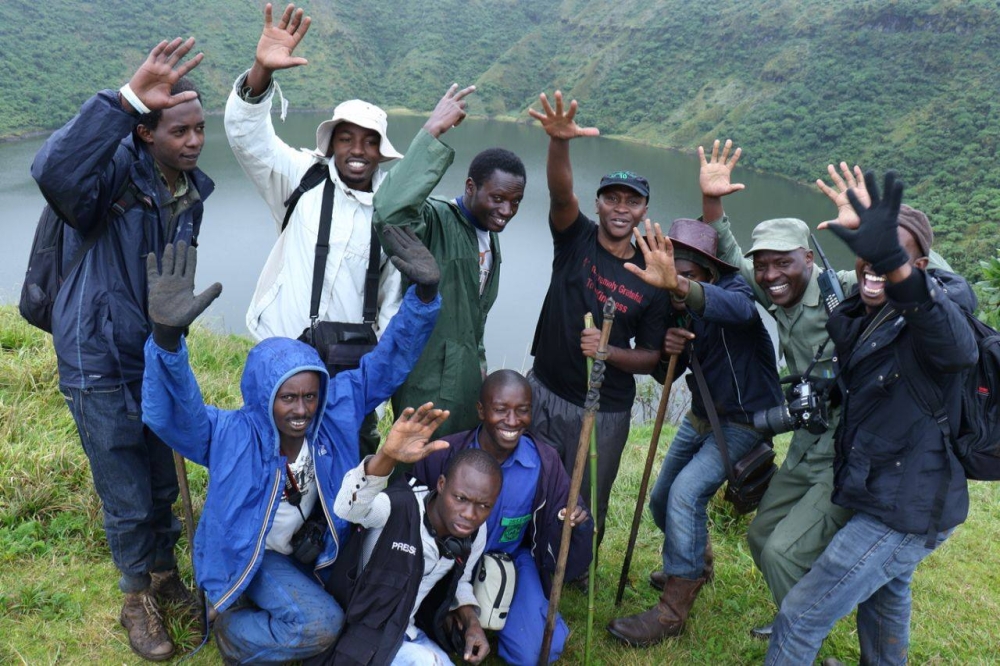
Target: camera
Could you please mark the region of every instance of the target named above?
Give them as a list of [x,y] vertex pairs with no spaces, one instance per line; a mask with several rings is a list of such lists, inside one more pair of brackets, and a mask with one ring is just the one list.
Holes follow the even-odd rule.
[[793,383],[787,397],[787,403],[753,413],[753,427],[766,435],[771,436],[794,430],[803,429],[813,434],[822,434],[829,428],[826,393],[818,390],[816,385],[809,377],[794,376],[781,379],[782,383]]
[[310,519],[304,522],[302,526],[292,537],[290,544],[292,548],[291,556],[297,561],[305,565],[312,565],[317,559],[323,548],[325,525],[322,521]]

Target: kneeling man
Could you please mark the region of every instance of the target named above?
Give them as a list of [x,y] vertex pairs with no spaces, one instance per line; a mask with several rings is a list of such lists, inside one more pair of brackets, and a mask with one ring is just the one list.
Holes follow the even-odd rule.
[[363,418],[396,390],[416,362],[435,325],[440,303],[436,288],[438,272],[432,257],[414,236],[398,236],[396,268],[417,278],[376,349],[362,358],[360,368],[330,377],[316,350],[302,342],[282,337],[267,338],[250,350],[242,376],[243,408],[230,411],[206,405],[189,363],[184,331],[222,290],[217,283],[196,298],[193,292],[196,250],[181,243],[164,250],[162,276],[152,253],[148,256],[149,312],[154,332],[146,343],[143,385],[143,421],[171,448],[209,470],[210,485],[194,544],[195,579],[218,614],[213,627],[222,657],[233,663],[284,662],[316,655],[334,642],[343,622],[343,611],[321,585],[348,534],[348,523],[332,514],[331,507],[344,476],[358,461],[358,429]]
[[[506,624],[499,632],[499,655],[509,664],[535,664],[538,660],[546,619],[551,582],[558,555],[570,480],[554,447],[544,445],[530,432],[532,405],[531,387],[523,376],[513,370],[500,370],[489,375],[482,386],[477,407],[480,424],[477,428],[445,437],[450,447],[431,455],[414,467],[414,475],[428,484],[437,478],[445,467],[470,450],[482,450],[499,462],[504,478],[503,488],[487,523],[487,552],[504,552],[510,555],[516,566],[517,581]],[[571,580],[585,574],[592,555],[593,523],[580,500],[568,517],[576,528],[569,548],[566,577]],[[560,617],[553,638],[550,660],[555,661],[561,653],[569,630]]]

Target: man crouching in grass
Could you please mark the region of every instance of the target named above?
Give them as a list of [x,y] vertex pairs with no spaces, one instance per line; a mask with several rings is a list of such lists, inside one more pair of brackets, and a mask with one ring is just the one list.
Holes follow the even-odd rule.
[[316,350],[300,341],[277,337],[265,339],[250,351],[241,381],[244,406],[231,412],[205,405],[189,361],[183,332],[221,291],[217,283],[197,297],[193,294],[196,251],[181,244],[164,250],[162,274],[152,253],[148,259],[149,311],[154,333],[146,343],[143,394],[145,423],[174,450],[208,469],[211,482],[194,544],[195,576],[218,615],[213,628],[222,657],[234,663],[284,662],[316,655],[334,642],[343,624],[343,611],[321,584],[347,535],[348,523],[332,514],[332,506],[343,478],[358,462],[358,433],[362,419],[397,389],[419,357],[434,327],[440,307],[437,264],[416,237],[402,232],[386,237],[394,252],[394,264],[414,282],[376,349],[362,358],[360,368],[330,377]]

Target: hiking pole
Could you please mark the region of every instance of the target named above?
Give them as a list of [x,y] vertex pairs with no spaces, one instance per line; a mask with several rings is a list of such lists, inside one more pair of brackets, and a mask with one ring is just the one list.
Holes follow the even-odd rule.
[[[587,626],[585,648],[585,664],[589,664],[591,651],[593,631],[593,622],[595,611],[594,596],[598,543],[597,515],[596,511],[597,503],[597,429],[593,428],[591,432],[589,447],[590,477],[590,508],[595,527],[592,536],[592,557],[588,569],[588,605]],[[593,314],[589,312],[585,316],[585,328],[592,328],[594,325]],[[593,368],[594,360],[588,356],[587,361],[588,385]]]
[[195,525],[185,460],[179,452],[173,450],[173,456],[176,474],[184,512],[185,531],[189,547],[192,572],[192,577],[195,581],[198,600],[202,610],[202,634],[207,633],[207,627],[205,615],[205,600],[203,590],[197,585],[195,572],[194,549]]
[[[604,304],[602,329],[595,363],[591,372],[588,391],[585,402],[585,411],[566,504],[567,516],[563,524],[560,546],[555,571],[553,576],[545,629],[538,664],[542,666],[547,666],[565,574],[572,528],[569,516],[571,512],[577,505],[590,438],[593,428],[599,401],[599,392],[604,376],[607,347],[615,311],[614,301],[609,297]],[[589,654],[585,654],[585,659],[589,659]]]
[[627,582],[633,552],[642,515],[652,469],[675,375],[678,355],[671,355],[662,391],[647,455],[632,523],[630,535],[616,593],[615,606],[620,605]]

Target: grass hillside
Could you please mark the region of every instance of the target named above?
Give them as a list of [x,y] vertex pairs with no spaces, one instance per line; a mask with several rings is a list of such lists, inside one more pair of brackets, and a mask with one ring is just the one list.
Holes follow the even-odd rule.
[[[807,182],[824,175],[826,164],[844,159],[878,171],[896,167],[910,186],[907,200],[931,214],[940,248],[956,268],[975,280],[982,276],[979,261],[994,256],[1000,216],[1000,166],[996,158],[1000,127],[1000,72],[994,62],[1000,50],[1000,6],[992,0],[850,0],[834,4],[817,0],[693,3],[680,0],[563,0],[542,3],[523,0],[320,1],[305,6],[315,22],[300,50],[311,62],[305,70],[282,74],[280,80],[293,109],[330,108],[345,97],[360,96],[386,106],[428,111],[451,81],[478,84],[472,113],[523,119],[540,92],[560,88],[581,101],[581,122],[644,142],[690,150],[716,137],[731,137],[745,148],[745,165]],[[204,87],[206,106],[219,111],[235,75],[249,66],[260,27],[259,0],[184,0],[141,7],[123,0],[96,0],[92,2],[7,0],[0,4],[0,57],[7,70],[0,97],[0,138],[59,127],[95,89],[120,85],[159,38],[195,34],[207,57],[193,77]]]
[[[55,362],[49,338],[23,322],[13,307],[0,307],[0,664],[66,663],[71,664],[138,663],[117,620],[120,603],[116,574],[102,533],[100,505],[92,487],[89,469],[70,417],[57,390]],[[660,538],[647,516],[640,531],[631,577],[634,589],[627,591],[621,610],[614,609],[613,600],[650,431],[649,426],[634,428],[612,500],[597,589],[595,632],[595,664],[760,664],[767,646],[748,637],[749,628],[766,622],[773,613],[770,597],[747,551],[745,534],[748,518],[735,516],[718,497],[709,505],[710,529],[717,557],[715,582],[704,587],[684,636],[645,651],[622,648],[604,632],[604,625],[617,613],[635,613],[653,604],[657,595],[644,581],[648,572],[659,565]],[[1000,653],[1000,484],[973,484],[971,516],[943,547],[920,566],[913,582],[912,664],[992,664]],[[190,339],[194,366],[206,401],[231,408],[239,405],[238,380],[250,341],[234,336],[218,336],[196,328]],[[586,597],[567,588],[561,606],[573,631],[563,663],[582,663],[586,624]],[[853,617],[840,622],[820,654],[856,663],[859,657]],[[203,469],[189,464],[192,492],[199,513],[208,480]],[[189,627],[171,618],[168,625],[177,642],[189,651],[199,642]],[[193,664],[221,663],[212,642],[187,661]],[[190,573],[186,540],[182,537],[180,558],[185,576]],[[665,431],[661,446],[661,458],[670,436]]]

